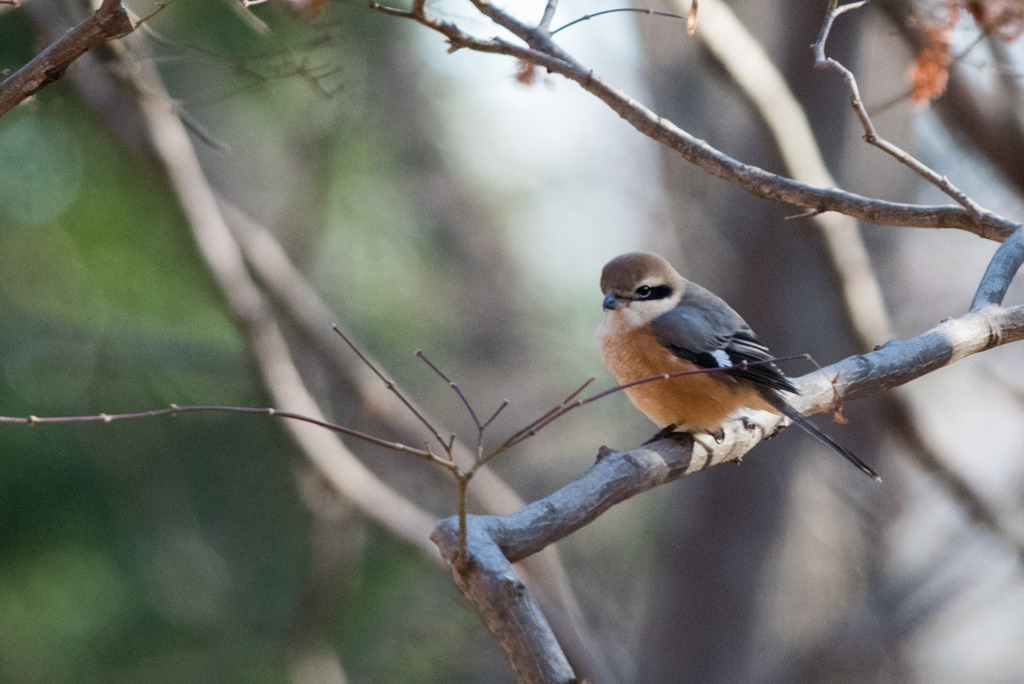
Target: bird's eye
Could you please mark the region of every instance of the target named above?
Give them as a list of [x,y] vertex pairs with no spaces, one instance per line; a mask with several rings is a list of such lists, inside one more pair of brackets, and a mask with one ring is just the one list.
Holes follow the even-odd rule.
[[646,285],[642,285],[636,289],[635,293],[638,299],[647,299],[651,297],[652,292],[652,288]]

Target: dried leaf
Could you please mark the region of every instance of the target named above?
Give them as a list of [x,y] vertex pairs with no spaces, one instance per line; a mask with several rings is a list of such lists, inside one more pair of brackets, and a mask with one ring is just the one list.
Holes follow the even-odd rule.
[[988,34],[993,35],[1006,42],[1016,40],[1024,31],[1024,5],[1018,0],[967,0],[966,9],[972,16],[979,27]]
[[515,80],[522,85],[531,86],[536,82],[536,67],[531,63],[520,58],[517,62],[517,70]]
[[960,9],[956,0],[947,0],[932,16],[921,22],[926,39],[925,47],[917,56],[915,62],[908,72],[911,85],[911,100],[920,107],[926,107],[930,101],[943,93],[947,85],[953,29],[959,17]]

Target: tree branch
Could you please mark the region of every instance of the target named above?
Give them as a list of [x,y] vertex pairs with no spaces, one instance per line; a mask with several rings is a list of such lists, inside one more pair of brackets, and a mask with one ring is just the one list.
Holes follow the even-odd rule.
[[[532,610],[505,564],[521,560],[589,524],[612,506],[648,490],[715,465],[740,459],[761,440],[771,436],[786,422],[783,417],[760,412],[751,419],[731,421],[724,426],[726,437],[720,444],[664,439],[624,453],[602,448],[595,464],[576,480],[548,496],[527,505],[515,513],[503,516],[467,516],[467,570],[452,569],[457,583],[493,631],[521,682],[569,682],[553,664],[561,661],[560,652],[552,652],[550,631],[543,616]],[[989,308],[946,321],[913,339],[893,341],[874,352],[851,357],[795,381],[801,392],[792,402],[805,413],[823,411],[834,405],[837,397],[847,400],[900,385],[977,352],[1024,338],[1024,305],[1006,309]],[[430,537],[450,564],[459,548],[457,518],[441,520]]]
[[896,226],[963,229],[988,239],[1002,241],[1016,229],[1016,224],[987,210],[979,214],[961,206],[939,205],[914,205],[869,198],[839,189],[813,186],[740,162],[692,135],[607,83],[576,61],[549,38],[481,0],[474,3],[499,25],[521,38],[527,45],[517,45],[500,38],[480,39],[465,32],[455,24],[430,13],[418,2],[410,12],[395,10],[371,2],[372,8],[415,21],[447,37],[452,51],[465,48],[484,53],[506,55],[529,62],[573,81],[602,101],[640,132],[652,139],[676,151],[685,159],[712,175],[737,184],[757,196],[776,200],[818,212],[835,211],[875,224]]
[[[421,426],[419,422],[410,412],[394,410],[394,402],[381,401],[382,386],[367,368],[361,365],[354,367],[330,331],[333,314],[317,292],[295,267],[282,247],[268,230],[234,205],[221,198],[220,205],[250,267],[273,298],[283,303],[281,310],[316,347],[318,357],[328,364],[332,374],[350,386],[365,407],[397,431],[412,434]],[[556,547],[549,547],[545,551],[526,560],[519,568],[522,579],[528,584],[538,603],[550,617],[552,629],[561,645],[577,667],[599,682],[612,671],[591,630],[582,618],[582,612]],[[526,503],[491,469],[484,468],[475,472],[468,493],[477,510],[498,514],[517,510]],[[458,438],[453,445],[453,452],[459,463],[472,463],[474,453]],[[430,547],[430,558],[438,558],[435,549]],[[418,411],[432,420],[421,407]]]
[[[795,179],[827,186],[837,185],[826,166],[802,108],[765,51],[722,0],[706,0],[702,7],[702,29],[699,36],[753,103],[769,128],[788,171]],[[891,328],[879,285],[856,221],[840,213],[815,214],[810,218],[821,230],[829,256],[839,278],[846,309],[862,348],[870,348],[878,341],[892,338]],[[934,477],[961,506],[971,520],[983,526],[1010,545],[1020,558],[1024,558],[1024,542],[950,464],[933,449],[918,425],[916,403],[905,386],[887,396],[884,414],[894,430],[907,445],[910,458],[924,471]],[[1014,259],[1024,258],[1024,241],[1019,228],[999,249],[980,285],[975,299],[984,298],[986,304],[999,304],[1020,263]],[[976,303],[971,306],[972,312],[981,307]]]
[[[697,35],[751,101],[769,129],[788,173],[798,182],[834,188],[838,184],[827,167],[804,110],[761,44],[754,38],[723,0],[709,0],[702,4],[702,29]],[[879,342],[892,338],[891,326],[881,291],[858,225],[852,217],[838,213],[822,213],[814,211],[808,217],[819,228],[839,280],[850,319],[862,349],[869,349]],[[678,0],[680,6],[686,1]]]
[[1024,226],[1018,227],[1015,232],[1001,244],[991,259],[973,300],[970,306],[970,311],[976,311],[986,306],[993,305],[1000,305],[1014,277],[1024,262]]
[[0,117],[19,103],[37,92],[50,83],[59,79],[73,62],[95,46],[105,41],[124,36],[133,31],[134,27],[119,0],[104,0],[99,8],[90,16],[65,36],[52,44],[19,70],[0,83]]
[[[544,674],[552,662],[561,662],[561,653],[550,651],[551,633],[543,617],[526,608],[518,609],[498,590],[484,591],[472,576],[500,576],[505,562],[524,558],[590,522],[612,505],[652,487],[723,462],[736,460],[783,424],[784,418],[759,413],[754,420],[727,424],[724,443],[709,446],[700,442],[686,446],[664,441],[623,454],[602,450],[598,463],[572,484],[505,517],[469,517],[467,562],[452,568],[457,582],[494,632],[521,681],[566,681],[562,675]],[[452,50],[466,48],[486,53],[510,55],[564,76],[603,101],[639,131],[674,150],[707,173],[734,182],[758,196],[780,200],[809,210],[813,216],[832,210],[873,223],[901,226],[960,228],[993,240],[1006,240],[1018,225],[980,208],[953,185],[902,151],[879,139],[862,105],[857,109],[868,139],[953,196],[962,206],[922,206],[871,199],[830,187],[815,186],[743,164],[691,135],[592,74],[552,41],[550,35],[528,27],[483,0],[472,0],[477,10],[522,40],[525,47],[499,38],[481,39],[463,32],[459,27],[426,11],[424,3],[416,3],[411,11],[399,14],[447,36]],[[894,340],[871,353],[855,356],[798,380],[802,394],[793,402],[806,413],[827,410],[838,402],[891,389],[978,351],[1024,338],[1024,306],[1007,309],[991,306],[945,322],[912,340]],[[441,521],[432,537],[449,563],[453,563],[460,549],[455,519]],[[844,67],[824,57],[824,42],[834,17],[861,4],[855,3],[838,8],[834,1],[816,47],[821,62],[843,74]],[[1009,281],[1004,272],[1018,262],[1013,246],[1001,251],[1001,282]],[[848,71],[844,75],[858,104],[856,82]],[[811,182],[831,184],[826,171]],[[494,559],[494,544],[503,556]]]

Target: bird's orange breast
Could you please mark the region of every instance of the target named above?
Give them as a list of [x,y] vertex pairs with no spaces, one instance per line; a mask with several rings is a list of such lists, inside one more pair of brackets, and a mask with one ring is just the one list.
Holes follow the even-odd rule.
[[[700,373],[644,383],[624,390],[632,403],[653,422],[661,428],[675,423],[680,430],[716,432],[727,417],[739,408],[745,407],[776,412],[761,397],[758,391],[748,383],[736,380],[719,373]],[[604,361],[620,385],[663,374],[698,369],[697,365],[676,356],[658,342],[651,333],[649,324],[632,330],[617,329],[614,323],[607,320],[598,331],[597,340],[601,349]]]

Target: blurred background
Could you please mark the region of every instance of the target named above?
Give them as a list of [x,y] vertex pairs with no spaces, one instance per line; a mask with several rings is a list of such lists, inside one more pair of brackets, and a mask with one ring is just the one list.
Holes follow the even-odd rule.
[[[477,432],[454,394],[413,354],[420,349],[458,383],[481,415],[512,402],[485,437],[492,445],[553,406],[589,376],[611,387],[591,337],[602,316],[597,278],[604,262],[624,250],[653,249],[734,305],[778,355],[809,353],[822,365],[870,349],[856,336],[822,232],[796,209],[761,199],[705,174],[643,137],[580,87],[539,71],[526,78],[512,59],[447,49],[440,35],[350,1],[276,0],[246,9],[232,1],[175,0],[128,38],[92,52],[57,82],[0,119],[0,416],[77,415],[158,409],[170,404],[281,405],[259,331],[278,330],[289,347],[275,358],[294,367],[329,420],[416,445],[426,437],[329,329],[336,322],[442,425],[472,444]],[[633,499],[557,545],[567,577],[548,613],[580,672],[595,682],[1010,682],[1024,679],[1024,352],[1009,344],[915,381],[902,393],[844,405],[846,425],[817,420],[884,475],[881,487],[794,430],[758,447],[739,467],[716,468]],[[402,511],[340,492],[281,422],[256,414],[187,414],[124,422],[0,427],[0,680],[7,682],[512,682],[501,654],[422,534],[397,532]],[[838,21],[827,51],[853,70],[881,133],[948,176],[980,204],[1013,220],[1024,215],[1024,129],[1018,42],[984,34],[967,11],[954,22],[956,3],[879,1]],[[681,21],[622,13],[586,20],[557,36],[582,63],[688,131],[742,161],[786,174],[777,146],[756,107],[708,49],[707,38],[687,36]],[[821,0],[735,1],[728,4],[780,70],[806,113],[831,173],[842,188],[895,202],[950,203],[935,190],[864,141],[838,76],[813,70],[810,50],[825,12]],[[965,311],[996,244],[964,232],[861,226],[896,337],[910,337]],[[473,512],[502,511],[553,492],[591,465],[599,447],[633,448],[655,429],[618,394],[573,413],[492,463],[497,479],[474,482]],[[14,70],[87,15],[88,6],[68,0],[24,0],[21,7],[0,6],[0,68]],[[347,439],[345,446],[388,487],[433,520],[456,512],[455,483],[428,464]],[[260,303],[242,310],[198,224],[189,179],[212,190],[234,236],[224,260],[241,248]],[[907,73],[932,24],[947,27],[955,57],[946,94],[923,106],[913,104]],[[485,38],[498,33],[467,2],[429,2],[430,10]],[[554,26],[621,3],[563,0]],[[927,459],[942,461],[973,497],[953,493]],[[197,154],[203,173],[177,173],[169,156]],[[545,2],[506,3],[524,18],[539,21]],[[157,3],[128,0],[136,18],[155,12]],[[658,9],[686,14],[688,4],[656,3]],[[189,134],[173,141],[158,122]],[[1022,301],[1018,283],[1006,303]]]

